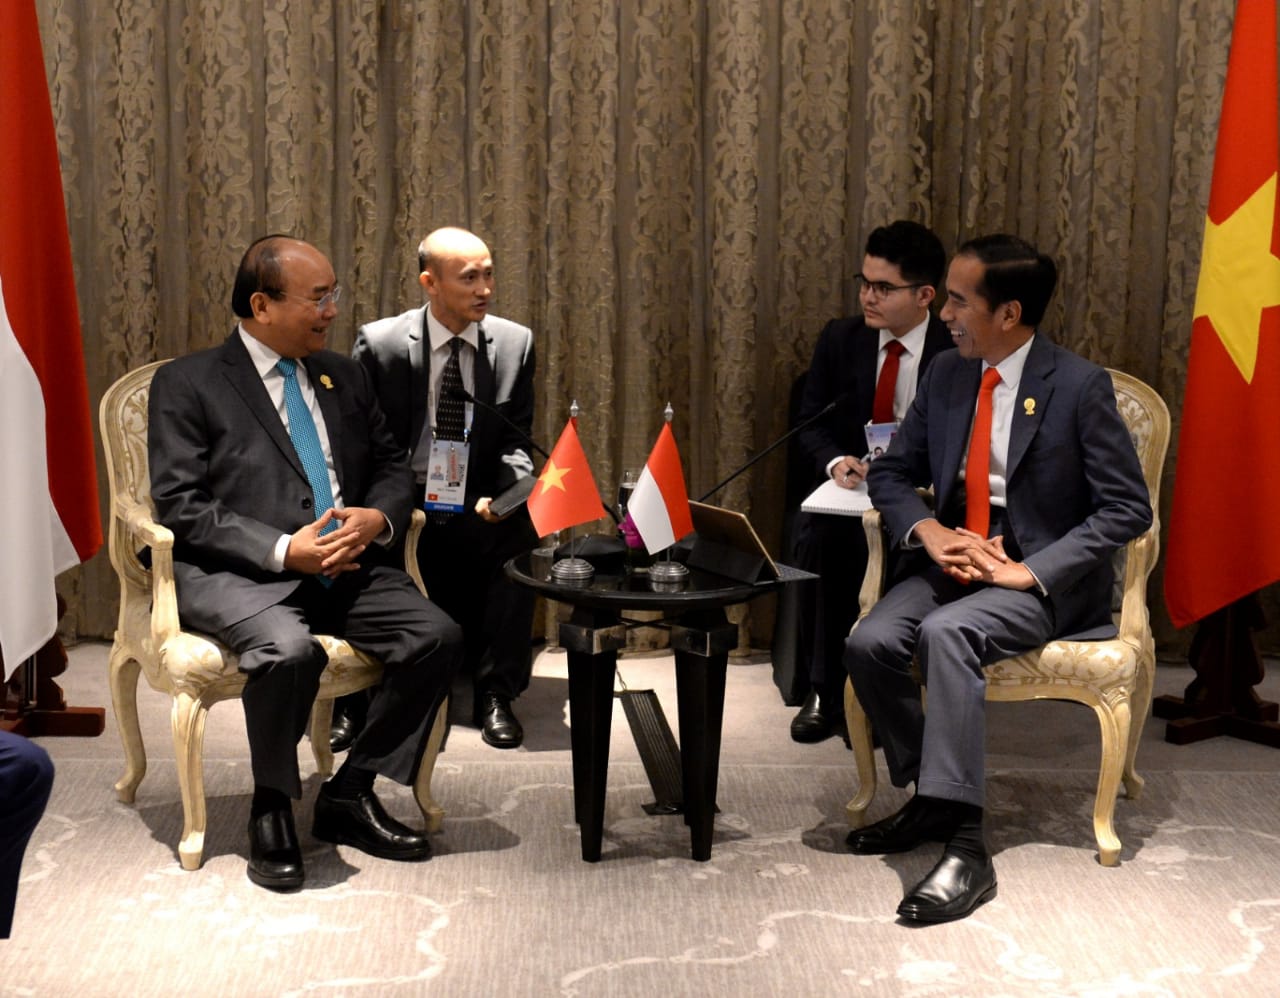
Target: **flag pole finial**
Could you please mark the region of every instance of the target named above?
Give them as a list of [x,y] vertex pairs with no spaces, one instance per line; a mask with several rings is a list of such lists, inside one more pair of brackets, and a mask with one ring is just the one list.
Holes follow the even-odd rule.
[[572,402],[570,408],[570,418],[575,419],[579,416],[580,408],[578,402],[575,398]]
[[668,401],[663,412],[664,419],[668,424],[672,422],[674,417],[674,410],[670,401]]

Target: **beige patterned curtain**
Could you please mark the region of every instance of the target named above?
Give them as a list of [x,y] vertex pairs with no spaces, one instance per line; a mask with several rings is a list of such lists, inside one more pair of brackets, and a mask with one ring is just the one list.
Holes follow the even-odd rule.
[[[447,222],[473,228],[492,245],[499,269],[499,312],[534,327],[540,356],[537,432],[549,446],[577,398],[584,442],[606,497],[624,470],[642,465],[669,400],[695,498],[785,429],[787,394],[826,319],[854,310],[852,283],[869,229],[901,215],[932,224],[948,245],[984,231],[1015,230],[1057,256],[1063,276],[1046,331],[1097,361],[1138,374],[1180,407],[1203,217],[1233,8],[1232,0],[1061,1],[953,0],[632,0],[37,0],[61,148],[93,399],[130,367],[219,342],[230,330],[229,287],[237,259],[250,239],[269,231],[291,231],[327,249],[348,292],[333,347],[348,349],[358,323],[420,303],[412,248],[428,229]],[[68,635],[109,636],[114,625],[114,583],[104,555],[63,581],[74,608],[64,625]],[[776,551],[784,486],[780,452],[732,483],[716,500],[747,512]],[[1157,577],[1152,604],[1164,648],[1181,646],[1163,614]],[[766,643],[772,611],[753,608],[754,638]]]

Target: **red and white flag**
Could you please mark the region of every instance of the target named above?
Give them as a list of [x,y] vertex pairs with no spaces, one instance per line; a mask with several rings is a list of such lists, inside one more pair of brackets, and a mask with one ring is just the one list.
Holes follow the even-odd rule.
[[606,515],[601,498],[576,430],[576,419],[569,418],[527,501],[530,517],[539,536],[545,536],[559,530],[596,520]]
[[0,464],[9,485],[5,497],[6,553],[0,573],[0,647],[6,677],[57,630],[54,575],[91,557],[102,544],[88,392],[56,140],[34,0],[12,0],[0,6],[0,216]]
[[663,550],[693,531],[689,500],[679,454],[670,425],[665,423],[627,506],[627,511],[649,554]]

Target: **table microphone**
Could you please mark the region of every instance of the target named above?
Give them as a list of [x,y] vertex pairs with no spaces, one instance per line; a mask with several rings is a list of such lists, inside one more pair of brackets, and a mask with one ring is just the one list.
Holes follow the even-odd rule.
[[708,498],[731,482],[765,456],[799,432],[833,411],[836,407],[846,400],[849,394],[845,392],[840,394],[815,414],[796,425],[750,459],[700,498],[697,502],[705,502]]
[[524,430],[495,406],[479,399],[472,393],[463,389],[451,388],[446,393],[449,398],[456,400],[460,400],[477,405],[496,416],[506,425],[512,429],[526,442],[545,459],[549,459],[549,454]]

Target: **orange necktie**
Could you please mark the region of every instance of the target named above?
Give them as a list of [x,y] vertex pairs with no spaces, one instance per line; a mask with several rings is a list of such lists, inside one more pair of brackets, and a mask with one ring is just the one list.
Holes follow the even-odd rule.
[[992,398],[995,387],[1001,380],[999,372],[992,366],[983,373],[967,458],[965,483],[966,499],[965,528],[983,537],[987,537],[990,525],[990,504],[989,481],[992,415]]
[[901,342],[894,338],[885,347],[886,355],[877,382],[873,405],[873,423],[885,423],[894,421],[894,398],[901,355],[905,352],[905,348]]

